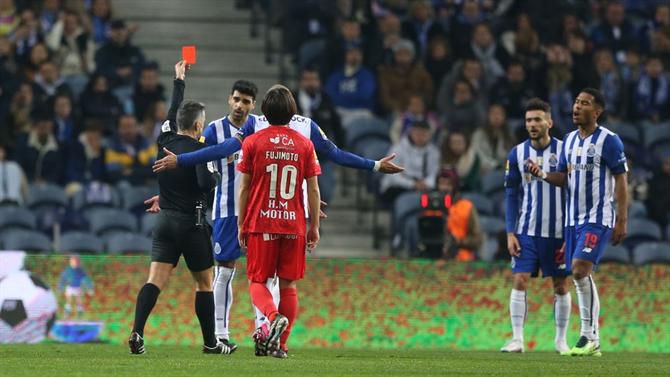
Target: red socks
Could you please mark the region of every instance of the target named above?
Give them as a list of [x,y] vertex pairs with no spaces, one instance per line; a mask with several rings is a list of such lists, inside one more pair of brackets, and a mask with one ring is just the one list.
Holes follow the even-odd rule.
[[272,296],[265,283],[261,283],[251,282],[249,289],[250,289],[250,293],[253,304],[271,321],[272,321],[278,312],[278,311],[273,301]]
[[286,316],[289,322],[289,325],[280,338],[280,345],[282,349],[287,350],[286,343],[298,314],[298,303],[297,288],[285,288],[280,290],[280,298],[279,311],[282,315]]

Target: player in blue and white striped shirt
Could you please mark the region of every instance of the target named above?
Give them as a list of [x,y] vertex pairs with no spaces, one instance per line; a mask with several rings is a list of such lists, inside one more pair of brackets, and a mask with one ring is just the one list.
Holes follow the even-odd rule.
[[[581,91],[577,97],[573,106],[573,122],[579,129],[568,134],[564,141],[564,150],[559,159],[557,172],[545,172],[543,168],[532,162],[527,163],[529,170],[533,175],[541,177],[546,181],[555,185],[568,187],[568,199],[566,205],[566,226],[565,230],[566,248],[566,263],[571,267],[579,302],[581,322],[581,335],[576,345],[568,354],[588,356],[600,356],[599,331],[598,321],[600,306],[598,294],[592,275],[593,269],[598,263],[610,238],[613,244],[617,244],[625,238],[627,219],[627,187],[626,174],[628,169],[621,139],[608,129],[597,124],[597,119],[604,112],[605,102],[602,93],[595,89],[588,88]],[[616,198],[616,215],[614,204]]]
[[512,257],[513,287],[510,297],[510,315],[514,337],[501,348],[502,352],[524,352],[523,329],[527,313],[527,286],[530,278],[536,276],[541,268],[543,277],[552,277],[555,295],[554,306],[556,328],[555,347],[558,352],[568,351],[566,335],[571,305],[571,297],[566,285],[566,278],[569,273],[565,263],[563,251],[563,218],[564,190],[545,182],[529,173],[526,164],[529,159],[548,171],[556,171],[563,148],[563,142],[549,135],[549,129],[553,126],[549,104],[535,97],[528,102],[525,113],[525,124],[530,138],[512,149],[507,160],[505,181],[506,191],[506,217],[507,243],[509,252]]

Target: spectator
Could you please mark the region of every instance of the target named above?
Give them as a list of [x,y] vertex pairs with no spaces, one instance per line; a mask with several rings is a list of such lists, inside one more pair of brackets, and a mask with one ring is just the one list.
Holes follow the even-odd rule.
[[546,59],[542,50],[538,32],[533,27],[531,21],[527,14],[523,13],[517,17],[517,30],[514,36],[513,47],[510,51],[510,54],[521,63],[524,68],[526,80],[529,84],[530,88],[539,96],[546,97],[546,86],[543,79],[546,72]]
[[79,14],[71,10],[66,10],[63,17],[57,21],[50,33],[47,36],[46,41],[50,49],[55,51],[55,60],[63,76],[69,81],[72,76],[76,80],[94,71],[95,67],[94,56],[95,51],[94,44],[88,32],[84,30]]
[[285,34],[284,40],[287,45],[286,50],[299,55],[306,53],[304,49],[310,42],[318,41],[317,44],[312,45],[314,48],[307,59],[298,57],[302,67],[311,63],[310,59],[317,56],[322,52],[325,47],[325,41],[328,36],[333,34],[334,19],[336,3],[328,0],[309,0],[311,1],[288,2],[284,26]]
[[439,170],[439,152],[435,146],[430,143],[431,132],[430,127],[426,122],[419,121],[412,124],[407,137],[403,138],[391,148],[389,154],[396,154],[396,163],[406,168],[403,172],[392,175],[386,175],[382,178],[380,190],[382,194],[382,200],[387,203],[392,204],[399,195],[405,192],[412,191],[426,192],[434,188],[437,174]]
[[477,128],[482,126],[484,122],[483,115],[484,110],[474,96],[472,86],[466,80],[460,80],[455,83],[451,98],[446,106],[446,111],[443,117],[443,122],[447,131],[458,131],[471,135]]
[[421,95],[427,103],[431,103],[433,89],[433,85],[430,76],[425,69],[421,62],[415,61],[415,52],[413,44],[407,40],[401,40],[395,44],[393,48],[394,54],[394,63],[391,65],[384,65],[379,68],[378,78],[380,103],[383,110],[387,112],[398,112],[402,111],[406,108],[410,94],[417,93]]
[[478,213],[473,203],[469,200],[461,196],[459,190],[459,179],[456,171],[452,169],[444,169],[437,179],[437,190],[451,199],[448,211],[447,221],[445,225],[445,239],[442,255],[444,259],[453,259],[460,262],[466,262],[475,260],[477,251],[480,248],[483,241],[483,235],[480,226]]
[[22,205],[28,194],[28,184],[24,173],[20,165],[14,161],[7,160],[7,152],[4,145],[0,144],[0,204],[5,204],[10,203]]
[[16,159],[23,169],[29,181],[36,183],[45,183],[60,184],[62,173],[63,164],[62,157],[62,152],[53,133],[53,122],[48,113],[43,110],[38,110],[33,116],[33,126],[31,132],[27,135],[23,136],[17,144],[16,155]]
[[491,90],[490,97],[495,101],[504,107],[506,113],[510,118],[519,119],[523,119],[525,112],[525,105],[527,101],[535,96],[530,83],[526,79],[525,71],[523,66],[519,61],[514,61],[509,64],[506,71],[506,76],[500,78]]
[[145,184],[149,179],[154,177],[151,168],[157,152],[156,144],[149,141],[141,135],[138,125],[134,116],[126,113],[119,118],[117,132],[110,142],[105,154],[105,160],[109,179],[114,182],[126,181],[134,185]]
[[131,44],[129,38],[131,36],[124,20],[115,20],[110,25],[110,39],[96,52],[95,59],[97,69],[102,73],[110,77],[114,87],[132,85],[139,74],[140,70],[144,63],[144,56],[138,47]]
[[107,78],[100,74],[94,74],[91,78],[80,98],[80,103],[83,118],[91,118],[98,119],[103,122],[103,131],[106,136],[110,135],[115,127],[117,118],[122,112],[121,104],[109,89]]
[[39,18],[41,29],[44,33],[50,33],[52,29],[58,20],[61,11],[60,6],[60,0],[44,0],[40,11]]
[[[15,75],[18,70],[18,65],[14,53],[13,47],[11,42],[9,38],[0,35],[0,72],[3,72],[8,75]],[[4,81],[11,78],[7,77]],[[0,92],[0,97],[2,94]]]
[[[314,120],[321,128],[322,132],[331,139],[338,145],[343,145],[344,141],[344,133],[339,116],[334,105],[326,92],[322,90],[321,83],[318,72],[314,69],[310,68],[305,68],[302,72],[298,90],[293,96],[297,99],[298,111],[299,113]],[[321,196],[324,201],[329,202],[332,197],[336,183],[335,170],[335,165],[320,155],[322,173],[319,179],[321,190]]]
[[402,24],[401,28],[403,37],[413,42],[418,57],[425,57],[430,41],[434,38],[447,36],[441,24],[435,21],[432,7],[430,1],[424,0],[416,0],[410,5],[409,16]]
[[39,22],[33,10],[31,9],[24,9],[21,13],[21,21],[13,36],[16,54],[21,61],[26,61],[28,58],[32,47],[38,43],[43,41],[43,36],[41,32]]
[[[572,124],[572,107],[574,99],[570,86],[572,78],[572,63],[571,56],[565,48],[558,45],[553,45],[548,47],[546,53],[548,66],[545,78],[548,90],[548,97],[552,112],[552,117],[555,127],[552,127],[550,131],[559,129],[563,132],[569,130]],[[521,129],[521,137],[517,137],[517,142],[525,139],[525,130]]]
[[651,45],[652,53],[659,56],[665,66],[670,66],[670,25],[662,28],[654,32],[652,36]]
[[71,91],[69,87],[61,77],[57,67],[52,61],[46,61],[40,66],[39,73],[35,76],[34,85],[34,90],[36,101],[39,103],[46,103],[51,98],[56,95],[63,94],[71,95]]
[[150,62],[143,66],[138,84],[135,87],[133,94],[133,99],[135,115],[138,120],[142,122],[147,111],[153,102],[165,100],[164,90],[165,90],[159,79],[158,64],[155,62]]
[[472,147],[481,159],[482,170],[485,172],[498,169],[502,167],[509,151],[514,145],[514,139],[506,123],[506,113],[504,107],[499,104],[492,104],[488,110],[488,120],[485,127],[477,129],[474,133],[472,139]]
[[667,194],[670,192],[670,151],[666,151],[662,156],[660,164],[657,164],[652,177],[649,183],[649,193],[647,201],[647,206],[650,218],[657,222],[663,226],[667,226],[670,216],[670,195]]
[[495,79],[504,75],[505,71],[504,67],[507,65],[510,58],[508,53],[502,46],[497,44],[488,24],[484,23],[479,23],[474,28],[470,45],[470,54],[478,59],[481,63],[487,77]]
[[659,57],[655,56],[651,56],[646,63],[644,73],[641,75],[634,92],[635,112],[637,119],[642,119],[654,122],[658,122],[667,119],[670,111],[670,82]]
[[[484,15],[477,0],[463,0],[460,11],[453,15],[450,28],[451,44],[455,52],[461,52],[461,54],[469,50],[470,39],[475,25],[476,25],[485,20]],[[457,57],[462,59],[463,55]]]
[[[96,181],[101,182],[107,181],[107,168],[105,159],[106,151],[102,141],[102,133],[103,127],[101,123],[97,121],[88,121],[84,130],[79,136],[77,140],[69,146],[65,175],[65,182],[70,186],[76,184],[78,188],[85,184]],[[67,191],[78,191],[72,188]]]
[[362,55],[362,60],[360,60],[370,67],[372,57],[373,41],[362,35],[360,23],[354,19],[343,19],[340,24],[339,33],[330,38],[326,43],[325,51],[319,66],[323,67],[321,73],[326,77],[345,64],[346,52],[353,46],[358,46]]
[[480,106],[484,106],[488,98],[488,93],[492,84],[491,80],[484,74],[480,61],[473,57],[469,57],[458,62],[454,65],[451,71],[442,81],[437,96],[437,102],[436,106],[438,110],[443,113],[447,111],[447,105],[452,99],[452,94],[454,90],[455,83],[460,80],[467,81],[474,92],[473,94],[479,103]]
[[110,26],[112,19],[112,13],[110,0],[92,0],[90,11],[92,32],[94,42],[99,46],[101,46],[107,42],[111,27]]
[[[388,13],[379,18],[379,22],[378,33],[381,44],[381,57],[377,58],[380,64],[392,64],[394,57],[393,48],[401,39],[401,21],[399,17],[392,13]],[[369,68],[375,68],[376,66],[369,66]]]
[[441,147],[441,169],[455,169],[459,177],[459,191],[477,191],[480,187],[481,165],[481,161],[478,155],[472,147],[468,138],[463,132],[456,131],[448,134],[443,140]]
[[585,35],[581,33],[575,33],[568,36],[568,47],[570,54],[569,62],[572,72],[572,78],[570,86],[573,93],[577,93],[585,87],[592,87],[596,85],[595,78],[596,74],[595,72],[593,55],[590,49]]
[[9,118],[7,124],[7,129],[9,145],[7,145],[10,150],[17,138],[20,134],[26,134],[30,132],[33,123],[32,116],[34,105],[34,93],[31,85],[27,83],[21,83],[11,101]]
[[73,111],[72,100],[67,94],[58,94],[53,101],[53,108],[56,140],[62,145],[68,144],[74,140],[77,133],[77,123]]
[[19,23],[19,17],[18,17],[14,0],[0,0],[0,36],[9,36],[13,34]]
[[655,37],[660,32],[670,26],[670,4],[665,4],[659,3],[656,7],[653,19],[648,20],[644,26],[640,30],[641,48],[645,51],[652,51]]
[[390,137],[393,142],[397,143],[406,137],[412,125],[416,122],[426,122],[430,126],[431,136],[431,140],[436,140],[440,137],[442,129],[442,125],[439,121],[434,113],[429,111],[422,96],[418,95],[410,95],[409,102],[405,112],[394,117],[393,123],[391,127]]
[[142,124],[142,133],[145,138],[151,141],[157,139],[161,132],[161,127],[165,119],[167,119],[167,106],[165,100],[159,100],[152,103],[149,107],[144,117]]
[[638,42],[636,29],[632,22],[626,18],[624,4],[620,1],[611,1],[607,3],[605,10],[605,18],[600,24],[595,27],[591,33],[591,40],[597,48],[606,48],[613,52],[616,60],[620,64],[625,61],[625,51],[634,45]]
[[350,119],[359,116],[371,116],[375,106],[376,92],[376,78],[373,72],[362,65],[363,59],[362,52],[359,45],[355,44],[348,44],[345,54],[345,61],[343,66],[332,74],[328,78],[325,90],[333,101],[342,119],[342,123],[346,125]]
[[35,77],[39,72],[41,65],[51,60],[51,55],[46,45],[41,42],[32,47],[28,61],[24,62],[22,67],[24,75],[26,80],[33,81]]
[[427,70],[431,76],[432,81],[437,88],[439,88],[443,78],[451,69],[453,64],[452,53],[449,48],[448,41],[446,38],[439,36],[430,40],[425,60],[425,65]]
[[599,50],[594,55],[594,61],[596,76],[598,83],[596,87],[600,89],[604,96],[609,121],[617,121],[625,118],[626,114],[626,110],[625,85],[620,75],[611,52],[607,50]]

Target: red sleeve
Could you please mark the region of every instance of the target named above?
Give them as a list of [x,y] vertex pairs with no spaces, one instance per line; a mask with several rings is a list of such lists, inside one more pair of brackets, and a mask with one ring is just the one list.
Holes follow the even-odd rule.
[[253,165],[252,161],[253,155],[253,138],[246,138],[243,142],[242,146],[241,161],[237,165],[237,170],[243,173],[252,174],[253,170]]
[[304,178],[307,179],[316,176],[321,175],[321,170],[320,165],[313,145],[310,141],[307,144],[307,157],[305,165],[305,174]]

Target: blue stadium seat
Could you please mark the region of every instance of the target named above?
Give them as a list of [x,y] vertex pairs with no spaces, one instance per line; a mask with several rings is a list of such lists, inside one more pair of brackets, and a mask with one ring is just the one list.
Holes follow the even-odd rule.
[[482,192],[490,197],[495,194],[505,191],[504,183],[505,177],[505,172],[502,170],[496,170],[490,172],[482,177]]
[[158,194],[158,189],[153,186],[130,186],[125,188],[121,189],[121,195],[123,204],[123,208],[137,215],[141,215],[145,210],[144,200]]
[[638,245],[644,242],[651,241],[659,241],[662,237],[662,230],[658,224],[648,219],[631,218],[628,223],[627,235],[623,242],[623,243],[629,250],[633,250]]
[[422,208],[420,202],[420,193],[416,192],[406,192],[397,197],[393,205],[391,232],[391,237],[396,237],[396,235],[400,235],[400,244],[395,246],[400,247],[404,245],[409,235],[419,232],[416,230],[410,230],[406,229],[411,221],[415,223],[417,214],[421,211]]
[[37,217],[37,228],[46,233],[51,233],[55,223],[61,223],[66,212],[68,204],[68,199],[64,190],[59,186],[48,184],[40,184],[30,186],[30,196],[27,205]]
[[111,254],[148,254],[151,250],[152,246],[152,242],[151,238],[139,234],[131,233],[117,233],[107,237],[107,251]]
[[601,263],[606,263],[611,262],[615,263],[630,264],[631,262],[631,257],[628,249],[620,245],[615,246],[610,244],[605,250],[603,255],[601,259]]
[[482,231],[491,236],[495,236],[500,233],[506,231],[506,225],[504,221],[499,218],[490,216],[480,216],[479,218],[480,224]]
[[391,148],[391,144],[389,140],[381,139],[375,137],[371,138],[366,137],[360,140],[357,153],[366,158],[374,160],[378,160],[386,156]]
[[4,206],[0,208],[0,230],[21,229],[31,230],[36,229],[37,220],[34,214],[26,208],[15,206]]
[[389,130],[389,126],[381,119],[369,117],[362,117],[360,118],[356,118],[352,120],[347,130],[347,149],[354,152],[358,152],[360,143],[365,139],[369,140],[374,138],[390,141]]
[[463,197],[468,199],[472,201],[477,210],[480,215],[485,215],[489,216],[494,215],[495,211],[495,205],[492,200],[487,197],[483,194],[470,192],[471,193],[464,193]]
[[630,204],[628,212],[629,218],[641,218],[643,219],[647,217],[647,209],[645,205],[640,201],[633,200]]
[[670,123],[664,123],[650,126],[645,129],[644,140],[644,145],[647,152],[652,157],[652,161],[660,157],[660,152],[670,149]]
[[93,208],[116,208],[120,207],[121,203],[120,195],[115,187],[105,184],[101,184],[98,189],[90,190],[85,188],[76,193],[72,199],[72,206],[75,211],[86,211]]
[[[157,214],[150,213],[146,213],[142,216],[141,221],[140,228],[142,234],[146,236],[151,236],[154,228],[157,222],[158,216]],[[209,217],[211,220],[211,211]]]
[[48,237],[41,233],[36,231],[24,230],[15,230],[17,231],[3,232],[2,237],[3,238],[2,243],[5,249],[10,250],[19,250],[31,252],[35,252],[48,253],[52,251],[52,244]]
[[633,255],[633,261],[636,266],[653,263],[670,263],[670,244],[666,242],[649,242],[638,245],[634,250]]
[[104,245],[103,241],[93,234],[82,232],[70,232],[63,234],[60,240],[60,252],[67,252],[82,253],[101,254],[104,252]]
[[91,232],[99,236],[103,236],[112,232],[136,232],[138,229],[136,216],[124,210],[109,208],[95,208],[90,210],[86,211],[85,215],[89,223],[89,227]]

